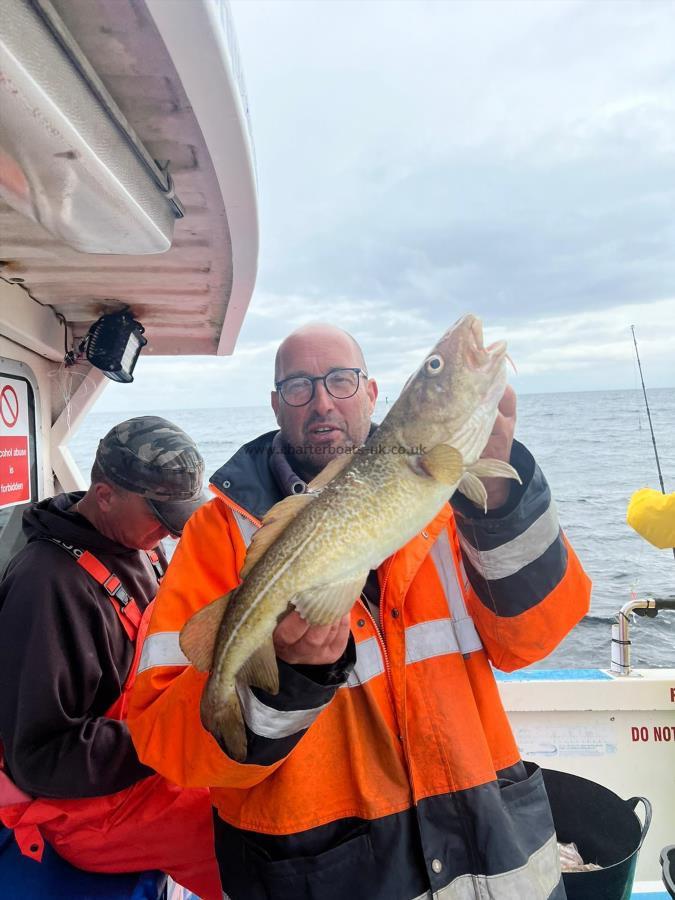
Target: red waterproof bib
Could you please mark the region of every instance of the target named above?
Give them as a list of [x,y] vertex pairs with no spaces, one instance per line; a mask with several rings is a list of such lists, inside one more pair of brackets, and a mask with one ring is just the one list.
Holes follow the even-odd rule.
[[[222,900],[222,890],[215,857],[211,806],[208,789],[180,788],[158,775],[150,776],[115,794],[83,799],[53,799],[32,798],[17,787],[0,768],[0,821],[13,832],[22,854],[40,862],[46,839],[60,856],[76,867],[95,872],[118,873],[156,869],[167,873],[176,881],[206,900]],[[121,694],[106,712],[106,716],[120,721],[126,719],[129,695],[134,683],[154,601],[141,614],[132,597],[121,603],[114,595],[119,592],[119,580],[90,554],[77,556],[65,548],[106,590],[130,639],[134,642],[134,657]]]

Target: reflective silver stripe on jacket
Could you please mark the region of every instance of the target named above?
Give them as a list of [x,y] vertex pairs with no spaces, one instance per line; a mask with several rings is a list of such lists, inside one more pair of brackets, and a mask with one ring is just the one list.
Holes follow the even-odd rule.
[[465,655],[483,647],[476,631],[472,618],[467,617],[461,620],[447,619],[432,620],[411,626],[406,629],[406,663],[413,663],[438,656],[454,653],[461,653]]
[[[442,619],[425,622],[406,628],[406,659],[409,664],[441,655],[460,652],[456,624],[452,619]],[[158,632],[147,637],[142,650],[138,673],[158,666],[188,666],[190,662],[179,647],[179,632]],[[348,679],[346,686],[355,687],[364,684],[385,671],[383,658],[377,638],[373,637],[356,644],[357,657],[355,666]]]
[[142,650],[138,670],[138,674],[148,669],[159,666],[179,666],[186,667],[191,664],[188,659],[183,653],[179,645],[179,632],[158,632],[146,637]]
[[470,544],[460,532],[460,542],[464,552],[474,568],[488,580],[495,580],[511,576],[539,558],[558,538],[560,527],[555,503],[551,501],[547,509],[520,535],[491,550],[478,550]]
[[467,874],[454,879],[450,884],[433,893],[429,892],[419,896],[414,900],[548,900],[560,881],[561,874],[557,839],[555,833],[541,848],[534,852],[522,867],[501,874],[488,876]]
[[457,570],[447,531],[444,528],[432,547],[430,555],[435,565],[437,573],[447,599],[452,619],[452,627],[456,639],[457,649],[464,655],[482,649],[483,645],[474,623],[466,608],[463,589],[458,579]]
[[252,732],[262,737],[276,739],[287,737],[307,728],[312,724],[320,713],[329,703],[323,704],[317,708],[285,711],[278,710],[268,706],[255,696],[249,686],[238,684],[237,690],[246,723]]
[[373,637],[356,644],[357,657],[355,665],[347,680],[346,687],[356,687],[367,682],[385,671],[383,658],[377,638]]
[[406,663],[413,663],[442,655],[459,652],[459,644],[455,632],[453,620],[447,618],[427,621],[408,627],[405,634],[406,654]]

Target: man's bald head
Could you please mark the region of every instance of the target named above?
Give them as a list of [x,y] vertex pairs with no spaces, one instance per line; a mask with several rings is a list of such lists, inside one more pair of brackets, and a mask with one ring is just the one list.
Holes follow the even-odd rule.
[[275,358],[275,382],[287,376],[289,358],[292,366],[295,351],[300,347],[316,345],[323,346],[331,343],[339,345],[348,342],[353,355],[353,360],[352,364],[367,372],[365,360],[361,347],[353,336],[339,327],[325,323],[312,323],[300,327],[287,336],[279,346]]

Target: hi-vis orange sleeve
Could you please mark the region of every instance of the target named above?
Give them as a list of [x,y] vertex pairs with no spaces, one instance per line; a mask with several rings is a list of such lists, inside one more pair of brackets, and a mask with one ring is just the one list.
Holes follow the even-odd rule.
[[588,612],[590,604],[591,582],[569,542],[562,534],[567,551],[567,565],[562,578],[554,588],[534,605],[514,616],[498,615],[477,598],[473,590],[469,590],[468,605],[491,661],[499,669],[508,672],[527,666],[544,658],[551,653],[568,633]]
[[248,788],[269,776],[283,761],[268,766],[242,765],[231,761],[201,724],[200,713],[201,695],[207,676],[190,665],[179,650],[180,629],[196,611],[236,587],[246,549],[231,519],[232,514],[222,500],[215,498],[196,512],[189,521],[158,592],[129,708],[128,723],[140,760],[178,785],[189,787],[225,787]]

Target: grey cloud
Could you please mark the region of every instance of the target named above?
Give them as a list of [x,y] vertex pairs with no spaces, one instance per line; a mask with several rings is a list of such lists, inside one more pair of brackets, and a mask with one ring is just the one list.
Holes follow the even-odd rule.
[[675,278],[675,5],[671,2],[393,2],[264,2],[237,0],[232,3],[249,97],[258,164],[261,244],[258,282],[233,360],[192,368],[192,376],[138,367],[138,396],[156,394],[154,384],[176,383],[176,400],[219,405],[268,402],[274,346],[289,330],[308,320],[334,320],[354,333],[364,346],[369,366],[391,398],[444,328],[466,309],[482,314],[488,331],[508,338],[523,372],[514,381],[525,391],[635,386],[628,326],[634,320],[643,333],[645,357],[654,385],[675,382],[673,356],[662,343],[675,327],[672,300]]
[[250,91],[260,164],[263,241],[259,290],[270,293],[389,302],[392,306],[439,322],[448,304],[513,319],[544,311],[554,314],[666,296],[675,274],[671,260],[675,140],[673,41],[675,29],[672,3],[588,3],[387,3],[385,17],[380,3],[235,4]]

